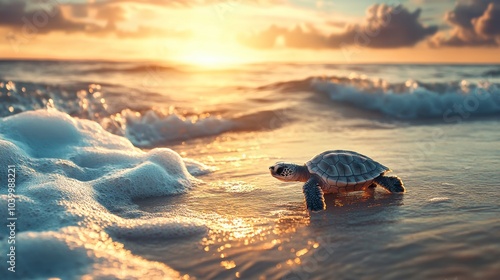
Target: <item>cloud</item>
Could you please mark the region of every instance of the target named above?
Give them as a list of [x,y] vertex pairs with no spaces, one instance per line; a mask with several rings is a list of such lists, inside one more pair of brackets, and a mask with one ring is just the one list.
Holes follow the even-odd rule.
[[[65,15],[62,7],[57,1],[49,1],[47,5],[42,6],[38,5],[33,5],[34,2],[28,1],[0,1],[0,27],[7,27],[15,31],[14,35],[18,32],[23,32],[28,35],[37,34],[46,34],[52,32],[79,33],[83,33],[94,36],[104,36],[112,34],[122,38],[139,37],[145,37],[161,35],[173,37],[188,37],[190,32],[156,28],[138,25],[132,30],[123,29],[119,27],[119,23],[127,20],[124,9],[119,5],[102,3],[90,3],[64,4],[69,8],[72,18]],[[95,9],[95,15],[89,19],[89,9]]]
[[500,4],[495,5],[494,3],[489,3],[488,7],[481,17],[473,20],[474,30],[479,34],[485,36],[493,36],[500,35]]
[[391,6],[383,4],[376,4],[368,8],[366,17],[363,23],[360,24],[348,25],[343,32],[326,35],[318,30],[313,25],[308,25],[304,28],[298,26],[292,29],[275,26],[271,26],[267,29],[260,32],[241,36],[240,41],[244,44],[251,47],[260,49],[271,48],[281,44],[291,48],[326,49],[331,48],[338,48],[351,45],[359,45],[372,48],[388,48],[409,47],[414,45],[437,32],[438,28],[434,26],[425,27],[419,20],[421,9],[411,12],[401,5],[395,6]]
[[472,0],[467,2],[457,4],[452,11],[448,11],[445,15],[445,19],[452,27],[452,31],[448,33],[441,32],[434,37],[431,41],[431,45],[436,46],[453,46],[457,47],[468,46],[500,46],[500,0]]
[[84,31],[90,27],[95,27],[90,24],[77,22],[66,19],[62,14],[61,10],[57,5],[47,9],[41,8],[28,10],[26,2],[18,1],[14,2],[0,2],[0,26],[10,27],[16,29],[26,28],[27,29],[31,29],[31,32],[42,33],[47,33],[53,31],[78,32]]
[[102,6],[97,9],[97,13],[95,17],[97,19],[111,21],[115,22],[122,21],[126,20],[125,11],[125,9],[118,5],[104,5],[106,6]]
[[171,7],[185,8],[206,5],[213,5],[211,4],[220,5],[226,5],[249,4],[256,4],[260,5],[273,4],[281,4],[286,2],[286,0],[97,0],[96,4],[97,3],[137,3],[141,4],[154,5],[164,7],[166,6]]
[[[70,2],[55,0],[0,0],[0,27],[6,27],[12,30],[14,35],[20,31],[28,35],[37,34],[45,34],[53,32],[76,33],[82,33],[92,36],[105,36],[113,34],[121,38],[140,37],[163,36],[179,38],[189,37],[191,33],[187,31],[180,31],[173,29],[138,25],[129,21],[126,14],[126,4],[147,5],[154,6],[155,11],[159,8],[186,8],[207,5],[220,5],[222,10],[230,8],[234,5],[242,3],[261,5],[282,3],[283,0],[167,0],[96,0],[92,1],[80,0]],[[122,28],[125,24],[127,29]]]

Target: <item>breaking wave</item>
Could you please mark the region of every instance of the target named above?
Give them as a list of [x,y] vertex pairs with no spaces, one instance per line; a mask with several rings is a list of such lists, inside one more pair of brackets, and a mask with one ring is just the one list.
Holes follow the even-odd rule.
[[9,116],[24,112],[48,108],[57,110],[75,117],[95,121],[108,131],[127,138],[137,147],[153,147],[171,142],[182,141],[190,139],[217,135],[230,131],[247,131],[278,128],[287,117],[280,115],[281,111],[265,110],[257,110],[245,113],[234,112],[221,115],[216,112],[196,113],[188,112],[181,114],[173,107],[146,108],[136,107],[129,108],[125,101],[126,107],[119,107],[106,99],[99,84],[88,84],[83,90],[81,85],[75,85],[71,88],[32,83],[7,81],[0,83],[0,116]]
[[[301,102],[312,102],[308,108],[314,108],[316,102],[325,103],[324,97],[328,98],[331,102],[351,106],[363,111],[371,111],[393,119],[408,120],[420,120],[441,118],[452,120],[473,114],[478,115],[500,115],[500,91],[498,85],[486,82],[470,83],[466,81],[443,83],[423,83],[412,80],[402,83],[390,83],[381,79],[370,79],[366,77],[311,77],[303,80],[286,81],[254,88],[258,92],[274,92],[268,97],[264,95],[251,101],[251,95],[234,104],[219,108],[214,111],[196,112],[183,109],[181,113],[175,108],[175,104],[169,104],[168,98],[158,94],[155,100],[163,100],[159,107],[151,106],[151,102],[126,102],[126,95],[116,94],[109,90],[105,95],[100,84],[74,84],[70,87],[52,86],[36,83],[4,81],[0,83],[0,116],[8,116],[28,111],[51,108],[78,118],[92,120],[98,123],[108,131],[127,138],[137,147],[154,147],[171,142],[182,141],[201,137],[214,136],[233,131],[250,131],[277,128],[303,112]],[[316,98],[303,98],[294,106],[290,106],[284,110],[277,107],[282,100],[283,94],[303,94],[312,92]],[[331,110],[339,109],[332,105]]]
[[439,83],[427,84],[412,80],[398,84],[392,84],[380,79],[371,80],[366,78],[334,78],[312,78],[308,80],[313,91],[322,94],[326,94],[332,101],[350,105],[363,110],[371,110],[393,118],[414,120],[421,119],[438,118],[451,119],[455,117],[473,114],[482,115],[493,115],[500,114],[500,90],[498,85],[486,82],[470,83],[466,81],[447,83]]
[[500,88],[498,84],[490,83],[485,81],[474,83],[463,80],[458,82],[440,83],[424,83],[414,80],[409,80],[404,83],[390,83],[381,79],[370,79],[364,75],[356,77],[310,77],[306,79],[281,82],[259,87],[262,90],[276,90],[288,93],[294,93],[308,91],[313,91],[320,100],[314,98],[310,100],[324,103],[324,96],[335,103],[348,105],[361,110],[367,110],[379,113],[390,118],[406,120],[418,120],[438,118],[451,119],[455,117],[473,114],[480,115],[493,115],[500,114]]

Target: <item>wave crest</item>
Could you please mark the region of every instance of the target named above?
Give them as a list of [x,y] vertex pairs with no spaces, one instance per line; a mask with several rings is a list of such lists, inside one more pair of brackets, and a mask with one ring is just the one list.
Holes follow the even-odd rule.
[[448,118],[453,114],[458,114],[462,112],[483,115],[500,114],[500,91],[497,85],[485,82],[475,84],[471,84],[464,81],[457,83],[443,84],[445,83],[426,84],[411,80],[401,84],[391,84],[381,80],[373,80],[357,78],[316,78],[311,80],[311,88],[318,93],[327,94],[331,100],[351,105],[361,109],[376,111],[388,116],[401,119],[419,119],[443,117]]
[[199,116],[184,117],[174,113],[165,115],[153,110],[148,110],[143,114],[127,109],[101,121],[104,128],[116,134],[126,136],[134,145],[142,147],[149,147],[165,143],[171,141],[179,141],[194,138],[215,135],[231,130],[235,127],[235,121],[224,119],[220,117],[207,114]]

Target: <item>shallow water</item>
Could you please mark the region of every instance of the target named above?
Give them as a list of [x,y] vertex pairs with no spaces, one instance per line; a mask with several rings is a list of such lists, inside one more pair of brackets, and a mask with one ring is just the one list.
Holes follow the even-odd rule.
[[[189,156],[218,167],[219,171],[201,178],[207,183],[188,194],[165,201],[159,197],[138,202],[142,210],[150,212],[178,212],[203,216],[212,230],[200,239],[176,240],[175,244],[157,244],[143,246],[143,242],[131,244],[131,250],[154,260],[166,262],[175,269],[202,279],[230,279],[238,276],[244,279],[262,276],[268,279],[325,279],[329,277],[344,279],[402,279],[406,278],[447,279],[494,279],[500,270],[500,230],[498,180],[495,175],[500,154],[493,149],[500,139],[497,120],[481,123],[465,123],[458,128],[433,125],[366,131],[366,137],[333,132],[318,133],[303,127],[290,127],[276,131],[243,136],[234,134],[209,141],[193,141],[173,148]],[[277,181],[266,172],[267,166],[278,160],[304,162],[313,155],[330,146],[355,150],[367,154],[389,166],[404,180],[407,190],[404,195],[391,195],[379,190],[373,195],[358,193],[336,197],[327,195],[327,211],[310,214],[306,213],[300,183],[285,183]],[[442,130],[446,137],[434,142],[427,139],[434,130]],[[422,154],[415,143],[429,143],[429,150]],[[489,139],[484,139],[480,132],[489,131]]]
[[[127,277],[140,278],[146,270],[150,279],[189,277],[204,279],[496,279],[500,272],[500,201],[498,172],[500,133],[498,77],[483,76],[499,66],[407,65],[252,65],[225,71],[137,64],[93,62],[2,62],[0,76],[4,81],[0,89],[0,146],[4,162],[15,159],[20,169],[19,190],[22,219],[18,234],[25,245],[20,247],[20,259],[32,268],[20,273],[29,278],[76,278],[86,275],[99,279]],[[388,166],[404,181],[407,191],[404,195],[392,195],[379,190],[372,194],[362,192],[326,197],[327,210],[319,213],[306,212],[301,183],[283,183],[270,176],[268,167],[277,161],[304,163],[318,153],[330,149],[348,149],[364,154]],[[46,69],[42,76],[27,71],[32,65]],[[42,263],[37,255],[49,250],[55,252]],[[0,206],[6,206],[7,192],[2,188]],[[51,262],[66,263],[60,267],[44,268]],[[471,109],[461,113],[453,110],[455,105]],[[0,249],[5,249],[6,236],[0,235]],[[116,136],[100,130],[99,125]]]

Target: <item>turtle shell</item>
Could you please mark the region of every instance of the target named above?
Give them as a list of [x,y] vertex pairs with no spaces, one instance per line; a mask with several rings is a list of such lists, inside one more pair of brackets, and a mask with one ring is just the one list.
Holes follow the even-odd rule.
[[324,192],[341,192],[361,190],[369,186],[375,178],[391,170],[390,169],[368,157],[352,151],[342,150],[330,150],[322,153],[316,156],[306,163],[310,173],[318,176],[324,183],[322,187]]

